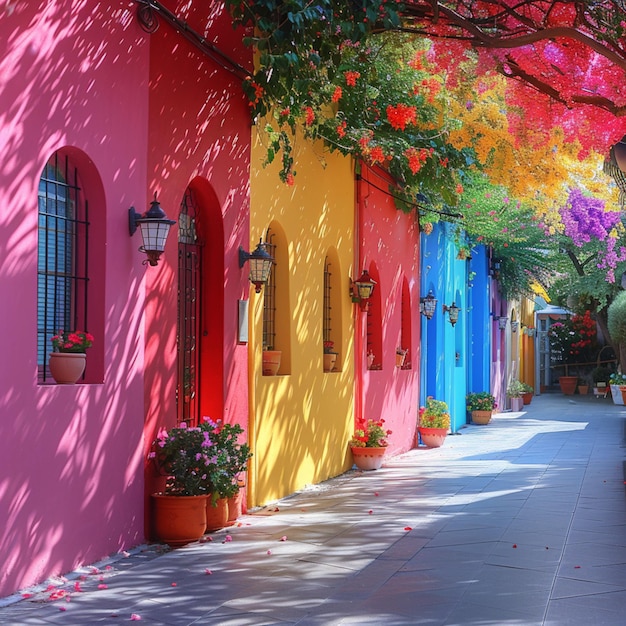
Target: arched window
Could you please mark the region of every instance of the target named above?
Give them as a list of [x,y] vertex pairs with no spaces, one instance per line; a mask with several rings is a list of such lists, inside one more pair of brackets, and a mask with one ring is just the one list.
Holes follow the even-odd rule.
[[340,291],[339,287],[340,279],[340,271],[338,255],[335,249],[330,249],[325,258],[323,280],[322,334],[324,358],[324,371],[329,372],[341,371],[341,354],[340,347],[342,343],[342,315]]
[[412,369],[412,355],[411,351],[412,339],[412,334],[411,301],[409,288],[407,279],[404,277],[402,282],[401,305],[401,329],[400,348],[404,353],[404,360],[401,369]]
[[368,305],[367,314],[367,364],[369,370],[381,370],[383,362],[382,321],[382,309],[381,286],[380,278],[375,263],[372,263],[368,271],[371,278],[376,284]]
[[279,375],[291,374],[290,345],[291,311],[290,306],[289,283],[288,246],[284,231],[278,223],[272,222],[266,233],[266,249],[275,261],[272,267],[269,279],[263,289],[264,304],[263,309],[263,350],[281,351]]
[[39,183],[38,195],[37,336],[38,353],[37,358],[39,383],[52,381],[48,366],[48,356],[52,350],[51,337],[61,330],[68,332],[78,330],[91,332],[88,314],[89,277],[88,270],[88,244],[89,226],[88,203],[84,189],[80,187],[78,168],[72,165],[68,156],[56,151],[44,167]]

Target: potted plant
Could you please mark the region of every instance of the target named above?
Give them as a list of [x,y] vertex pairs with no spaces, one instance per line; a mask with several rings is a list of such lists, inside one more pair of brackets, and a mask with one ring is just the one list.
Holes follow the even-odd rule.
[[393,432],[384,428],[384,419],[375,420],[369,419],[367,421],[363,420],[358,424],[353,436],[349,443],[356,466],[362,470],[375,470],[381,467],[383,459],[388,443],[386,438]]
[[426,401],[426,406],[420,408],[419,415],[418,432],[423,443],[428,447],[440,447],[444,442],[450,427],[450,417],[447,403],[430,397]]
[[524,405],[530,405],[532,400],[534,389],[532,386],[526,383],[521,383],[524,389],[522,393],[522,397]]
[[579,377],[578,381],[577,390],[580,396],[581,395],[587,395],[589,387],[587,379],[584,377]]
[[[248,444],[240,442],[240,438],[244,431],[240,424],[214,423],[215,427],[211,437],[217,449],[216,462],[220,464],[215,475],[210,471],[209,477],[213,476],[216,483],[210,487],[217,493],[217,497],[210,498],[209,507],[217,508],[219,500],[226,500],[227,515],[225,523],[218,527],[225,525],[232,525],[242,513],[242,488],[245,484],[244,474],[247,470],[248,462],[252,455]],[[209,519],[212,513],[211,508],[207,508],[207,530],[210,526]]]
[[401,347],[397,347],[396,352],[396,367],[401,368],[404,364],[406,356],[408,352],[408,349],[404,349]]
[[50,373],[58,384],[75,384],[83,373],[86,365],[86,350],[93,345],[94,337],[89,333],[79,330],[67,332],[60,330],[51,339],[53,351],[50,355],[49,362]]
[[189,427],[182,421],[179,425],[167,431],[161,430],[153,444],[149,457],[155,464],[160,474],[166,477],[165,487],[162,493],[152,494],[154,513],[154,530],[159,539],[172,546],[178,546],[198,539],[205,533],[208,486],[208,472],[211,467],[215,450],[208,432],[198,427]]
[[521,411],[523,406],[523,400],[522,395],[524,392],[524,386],[519,380],[515,379],[510,382],[506,392],[507,396],[510,400],[511,406],[511,411],[517,412]]
[[264,346],[262,358],[262,372],[264,376],[274,376],[278,373],[280,366],[282,354],[282,351],[273,350],[273,346]]
[[613,401],[617,405],[624,405],[624,400],[622,396],[621,387],[626,386],[626,374],[618,373],[611,373],[609,380],[609,384]]
[[466,408],[471,414],[473,423],[483,425],[488,424],[492,416],[493,410],[497,408],[497,404],[494,396],[490,393],[485,391],[486,392],[472,392],[466,396]]
[[323,344],[324,355],[323,353],[324,362],[323,366],[324,368],[324,372],[330,372],[334,370],[338,356],[338,354],[334,349],[334,341],[324,341]]
[[601,394],[605,398],[609,390],[608,382],[611,375],[611,371],[608,367],[600,365],[593,369],[590,374],[593,385],[593,392],[598,398]]

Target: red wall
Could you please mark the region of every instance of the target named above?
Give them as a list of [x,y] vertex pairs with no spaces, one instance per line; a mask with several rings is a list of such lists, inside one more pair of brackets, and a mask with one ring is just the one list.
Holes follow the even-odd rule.
[[[203,307],[212,320],[206,323],[206,331],[213,334],[207,346],[217,362],[215,370],[204,369],[202,415],[239,423],[247,430],[248,404],[247,344],[237,343],[238,317],[238,300],[248,298],[250,284],[247,279],[247,266],[240,270],[238,263],[238,246],[249,249],[249,192],[250,126],[249,107],[241,89],[241,79],[203,55],[170,26],[164,24],[151,36],[148,177],[146,196],[158,190],[160,202],[170,216],[176,218],[186,187],[193,182],[207,210],[208,230],[203,235],[210,263]],[[158,428],[172,426],[176,419],[175,391],[176,379],[177,244],[175,231],[169,238],[162,269],[147,272],[145,346],[146,453]],[[217,6],[206,23],[200,17],[207,5],[198,14],[179,11],[190,3],[168,2],[167,6],[237,63],[251,68],[248,50],[243,49],[240,31],[233,31],[230,20]],[[152,467],[147,464],[145,498],[147,512],[150,506],[149,496],[158,486]],[[149,519],[147,515],[146,533],[150,536]]]
[[[359,221],[356,238],[360,245],[359,258],[354,272],[359,274],[364,268],[377,275],[369,330],[366,313],[358,313],[357,330],[357,394],[359,401],[357,407],[357,418],[374,419],[383,418],[388,429],[392,430],[389,442],[388,454],[397,454],[415,446],[419,391],[420,334],[418,262],[419,256],[419,236],[415,214],[406,214],[396,209],[393,199],[388,192],[388,180],[382,171],[363,167],[361,178],[358,183],[358,199]],[[410,347],[411,369],[395,368],[395,355],[402,333],[401,307],[403,286],[405,280],[410,301],[411,317]],[[378,370],[367,370],[366,347],[368,331],[374,338],[380,333],[383,355],[376,355],[376,362],[383,367]]]

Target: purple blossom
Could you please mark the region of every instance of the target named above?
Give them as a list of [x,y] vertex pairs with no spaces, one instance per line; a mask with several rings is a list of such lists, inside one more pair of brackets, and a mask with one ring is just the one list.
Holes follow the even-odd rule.
[[625,247],[620,247],[619,252],[615,251],[616,241],[610,234],[620,221],[621,217],[619,212],[613,211],[606,211],[604,201],[585,195],[577,188],[570,191],[567,203],[559,212],[565,229],[564,234],[570,238],[573,244],[579,247],[594,240],[606,243],[606,248],[598,250],[598,268],[607,270],[606,279],[610,284],[615,282],[614,270],[618,262],[626,261],[626,251]]
[[585,195],[578,188],[570,191],[567,204],[559,210],[565,229],[565,235],[571,238],[576,246],[581,247],[593,238],[600,241],[605,241],[611,231],[620,220],[620,212],[605,212],[605,201]]

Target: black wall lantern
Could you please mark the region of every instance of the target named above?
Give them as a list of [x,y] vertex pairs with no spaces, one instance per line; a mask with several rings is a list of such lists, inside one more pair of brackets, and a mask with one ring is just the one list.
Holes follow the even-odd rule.
[[455,302],[452,302],[451,306],[443,305],[443,314],[448,313],[449,321],[452,326],[454,326],[458,320],[460,308],[455,305]]
[[351,293],[352,301],[360,304],[361,310],[367,310],[370,299],[377,283],[371,278],[367,270],[363,270],[363,272],[357,280],[353,281],[351,279]]
[[129,230],[131,238],[139,227],[143,244],[139,249],[147,255],[147,259],[143,263],[147,263],[152,266],[156,266],[165,247],[166,242],[171,226],[176,223],[175,220],[169,220],[157,200],[157,195],[155,192],[154,199],[151,203],[149,210],[142,216],[132,206],[129,210]]
[[251,283],[255,285],[255,292],[260,293],[262,286],[267,283],[269,278],[274,259],[266,250],[267,244],[260,239],[256,249],[251,253],[246,252],[240,245],[239,250],[239,266],[241,269],[248,260],[250,263],[250,270],[249,279]]
[[420,298],[420,303],[419,307],[420,313],[430,320],[433,316],[436,310],[437,302],[438,302],[433,293],[430,289],[427,295],[428,296]]

